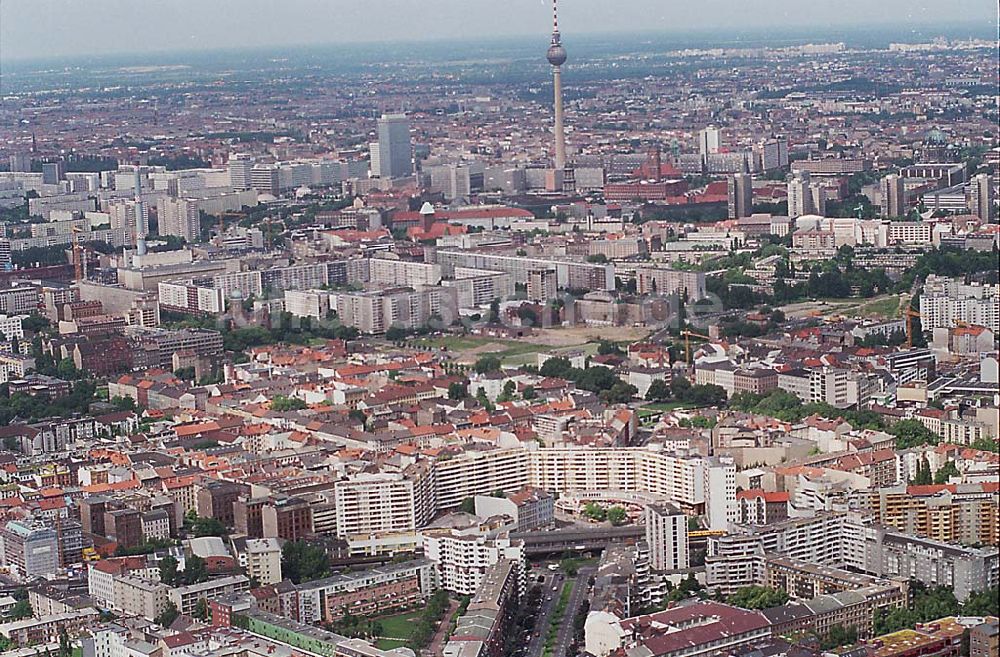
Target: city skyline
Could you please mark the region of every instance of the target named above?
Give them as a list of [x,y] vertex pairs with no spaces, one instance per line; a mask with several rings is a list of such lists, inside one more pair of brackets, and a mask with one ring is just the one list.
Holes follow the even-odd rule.
[[[251,43],[256,48],[342,45],[387,42],[429,42],[445,40],[496,39],[543,35],[550,4],[536,0],[517,0],[501,9],[479,8],[472,17],[458,10],[456,0],[434,0],[420,5],[420,11],[412,11],[413,3],[397,0],[366,7],[318,5],[315,0],[293,0],[282,13],[269,12],[264,2],[239,3],[239,12],[229,0],[207,4],[181,0],[164,5],[136,5],[118,0],[106,0],[80,5],[52,0],[31,3],[9,0],[0,6],[0,57],[7,61],[91,56],[241,49]],[[896,0],[876,4],[857,1],[823,3],[802,14],[790,0],[758,0],[733,6],[723,0],[712,0],[694,7],[669,6],[650,0],[630,0],[613,12],[602,11],[600,0],[578,0],[563,7],[563,21],[576,37],[614,33],[669,34],[707,30],[749,30],[863,26],[910,27],[915,33],[934,26],[991,24],[996,18],[996,6],[982,0],[961,0],[944,8],[929,3],[917,5]],[[93,39],[94,34],[113,34],[114,38]],[[202,20],[187,20],[196,9]]]
[[593,0],[428,1],[98,0],[0,0],[0,574],[0,657],[431,657],[1000,657],[1000,121],[997,22],[985,0],[868,2]]

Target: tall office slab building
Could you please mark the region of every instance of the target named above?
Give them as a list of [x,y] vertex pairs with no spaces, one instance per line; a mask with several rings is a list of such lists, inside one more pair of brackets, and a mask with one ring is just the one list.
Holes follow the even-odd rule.
[[412,147],[409,122],[405,114],[385,114],[377,121],[378,147],[378,173],[381,178],[399,178],[408,176],[413,173],[412,160]]

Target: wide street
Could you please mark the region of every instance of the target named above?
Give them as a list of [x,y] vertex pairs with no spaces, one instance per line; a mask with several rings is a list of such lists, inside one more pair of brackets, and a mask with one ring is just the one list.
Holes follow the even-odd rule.
[[568,654],[569,647],[573,643],[574,619],[583,602],[587,599],[589,592],[589,579],[597,571],[595,566],[580,568],[576,577],[572,584],[573,588],[559,627],[556,643],[553,649],[553,657],[576,657]]
[[[542,599],[534,627],[532,631],[531,639],[525,652],[526,657],[540,657],[544,648],[544,643],[549,627],[550,618],[558,602],[559,596],[565,578],[562,572],[546,573],[545,583],[541,585],[543,589]],[[557,591],[552,591],[554,586]]]

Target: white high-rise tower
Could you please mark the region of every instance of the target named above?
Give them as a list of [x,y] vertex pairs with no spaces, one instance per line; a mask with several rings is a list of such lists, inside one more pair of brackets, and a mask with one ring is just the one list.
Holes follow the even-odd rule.
[[561,42],[557,16],[557,0],[553,0],[553,29],[550,46],[547,52],[547,59],[553,68],[555,124],[554,130],[555,138],[555,170],[562,171],[566,166],[566,152],[564,128],[563,105],[561,81],[561,66],[567,59],[567,53]]

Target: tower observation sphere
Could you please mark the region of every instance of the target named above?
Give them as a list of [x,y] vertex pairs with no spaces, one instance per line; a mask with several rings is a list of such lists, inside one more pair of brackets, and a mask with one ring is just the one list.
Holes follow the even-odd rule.
[[558,42],[553,42],[547,52],[547,61],[553,66],[560,66],[566,62],[567,58],[567,54],[565,48]]

